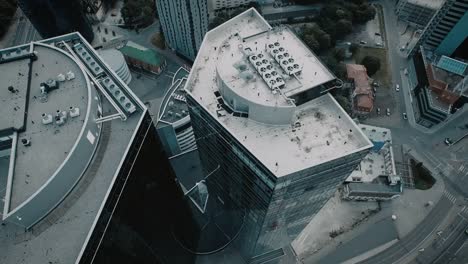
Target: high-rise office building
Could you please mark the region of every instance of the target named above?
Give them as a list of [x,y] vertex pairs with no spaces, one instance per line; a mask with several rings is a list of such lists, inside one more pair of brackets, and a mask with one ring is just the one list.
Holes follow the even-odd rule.
[[[0,50],[0,79],[3,86],[0,92],[0,199],[1,214],[0,237],[0,263],[138,263],[155,263],[169,255],[180,259],[184,257],[183,263],[191,263],[191,256],[174,245],[171,230],[187,234],[184,238],[196,240],[196,233],[191,237],[190,210],[183,210],[187,203],[171,169],[146,106],[139,100],[125,83],[102,59],[79,33],[65,35]],[[140,234],[144,234],[146,240],[154,239],[152,250],[142,245]],[[113,232],[126,235],[121,241],[122,236],[112,237]],[[180,263],[175,260],[169,259],[163,263]]]
[[429,22],[445,0],[399,0],[395,12],[399,19],[406,22],[410,25],[419,28],[425,28]]
[[415,46],[411,52],[412,56],[422,44],[427,49],[433,50],[440,55],[451,56],[456,52],[459,47],[464,46],[466,49],[467,43],[468,29],[468,0],[446,0],[439,10],[434,16],[426,28]]
[[190,60],[194,60],[202,42],[205,34],[208,30],[208,17],[207,0],[157,0],[156,4],[162,28],[166,41],[171,49]]
[[[356,167],[372,146],[369,140],[328,92],[339,83],[334,76],[293,32],[289,27],[272,28],[253,7],[207,33],[185,86],[189,111],[201,161],[206,175],[205,181],[209,198],[205,217],[214,220],[221,210],[231,212],[231,218],[218,222],[217,226],[237,235],[231,237],[245,258],[252,260],[260,254],[273,251],[279,254],[295,238],[336,191],[338,186]],[[240,230],[232,232],[234,226]]]
[[91,26],[84,13],[81,1],[77,0],[62,1],[60,0],[19,0],[18,4],[24,13],[28,18],[42,37],[43,38],[49,38],[77,31],[90,43],[94,40],[94,35]]

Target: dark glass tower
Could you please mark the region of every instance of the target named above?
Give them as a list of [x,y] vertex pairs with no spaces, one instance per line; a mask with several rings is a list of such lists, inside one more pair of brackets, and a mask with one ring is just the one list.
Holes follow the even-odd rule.
[[65,1],[61,0],[19,0],[19,5],[20,7],[39,33],[42,38],[48,38],[72,32],[78,31],[90,44],[95,37],[89,22],[86,18],[80,0],[69,0]]

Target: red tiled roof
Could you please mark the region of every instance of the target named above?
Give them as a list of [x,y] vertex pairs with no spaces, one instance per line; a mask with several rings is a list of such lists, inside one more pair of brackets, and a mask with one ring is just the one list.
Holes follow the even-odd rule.
[[347,76],[348,78],[353,80],[355,89],[354,93],[356,96],[356,101],[355,99],[356,107],[361,110],[366,109],[371,112],[374,102],[374,98],[372,90],[370,83],[371,81],[367,74],[367,70],[363,65],[353,64],[346,64]]

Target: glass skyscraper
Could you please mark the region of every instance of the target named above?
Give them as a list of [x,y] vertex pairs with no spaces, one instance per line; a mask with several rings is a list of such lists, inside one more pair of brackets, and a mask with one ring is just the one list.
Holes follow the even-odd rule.
[[212,220],[219,214],[230,215],[215,221],[219,228],[232,234],[231,239],[246,260],[253,260],[267,253],[281,255],[283,250],[303,229],[336,191],[338,186],[356,167],[373,145],[326,90],[339,84],[334,76],[288,27],[273,29],[253,8],[207,33],[185,87],[191,120],[203,169],[207,176],[205,180],[209,195],[208,208],[203,214]]

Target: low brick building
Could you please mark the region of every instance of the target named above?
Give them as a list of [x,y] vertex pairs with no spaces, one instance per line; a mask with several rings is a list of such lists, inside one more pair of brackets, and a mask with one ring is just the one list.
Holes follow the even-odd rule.
[[155,50],[149,49],[129,40],[120,50],[124,56],[127,63],[130,67],[139,69],[150,72],[156,74],[160,74],[166,65],[165,59],[158,53]]
[[346,67],[348,80],[352,83],[354,88],[353,93],[353,112],[358,115],[365,115],[369,113],[373,110],[374,102],[374,94],[371,86],[372,80],[367,74],[367,70],[363,65],[355,64],[347,64]]

